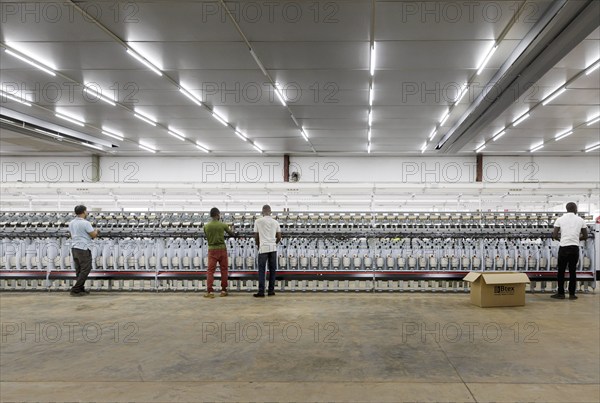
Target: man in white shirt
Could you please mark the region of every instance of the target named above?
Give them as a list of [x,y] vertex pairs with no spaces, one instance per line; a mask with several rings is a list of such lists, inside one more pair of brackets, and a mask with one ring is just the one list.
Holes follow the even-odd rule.
[[579,244],[581,240],[586,240],[588,236],[587,227],[583,219],[577,215],[577,205],[570,201],[566,206],[567,213],[556,220],[552,237],[555,240],[559,240],[560,244],[558,254],[558,292],[550,297],[560,299],[565,299],[564,280],[565,271],[568,265],[569,271],[569,299],[573,300],[577,299],[576,293],[576,270],[579,258]]
[[264,205],[262,209],[262,217],[256,220],[254,226],[254,237],[258,251],[259,288],[258,293],[252,295],[255,297],[265,297],[265,268],[268,263],[269,272],[268,295],[273,297],[275,294],[274,290],[275,284],[275,274],[277,266],[277,245],[281,240],[281,232],[279,223],[275,219],[271,217],[271,209],[269,205]]
[[92,240],[98,236],[98,231],[93,228],[90,222],[86,220],[88,214],[86,207],[82,205],[77,205],[74,210],[77,217],[69,223],[69,229],[72,241],[72,260],[76,273],[77,280],[70,292],[70,296],[82,296],[90,293],[84,287],[87,278],[92,268]]

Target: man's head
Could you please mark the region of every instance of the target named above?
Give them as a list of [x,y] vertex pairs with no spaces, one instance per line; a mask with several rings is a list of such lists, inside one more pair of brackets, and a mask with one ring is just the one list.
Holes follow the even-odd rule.
[[217,220],[221,219],[220,218],[220,212],[218,208],[214,207],[210,210],[210,215],[212,219]]
[[567,212],[574,213],[576,214],[577,212],[577,204],[573,202],[570,202],[566,204],[566,208]]
[[271,215],[271,207],[268,205],[264,205],[262,208],[262,215],[265,216]]
[[75,214],[80,217],[85,218],[87,217],[87,210],[86,206],[82,205],[77,205],[74,209]]

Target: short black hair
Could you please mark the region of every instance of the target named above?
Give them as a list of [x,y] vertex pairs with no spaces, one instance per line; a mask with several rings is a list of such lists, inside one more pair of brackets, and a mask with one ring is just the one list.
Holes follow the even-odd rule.
[[577,204],[573,202],[570,202],[566,204],[566,208],[567,212],[576,212],[577,210]]
[[213,217],[214,217],[220,214],[220,212],[218,208],[214,207],[210,210],[210,216]]
[[77,205],[74,209],[74,211],[76,215],[80,215],[86,212],[87,209],[86,206],[82,205]]

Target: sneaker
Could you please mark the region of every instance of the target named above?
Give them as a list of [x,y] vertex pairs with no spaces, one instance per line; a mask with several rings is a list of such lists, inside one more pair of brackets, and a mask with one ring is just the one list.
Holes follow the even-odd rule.
[[263,293],[257,293],[253,294],[253,297],[260,298],[264,298],[265,296],[265,294]]
[[579,298],[575,295],[569,295],[569,300],[576,300]]
[[563,294],[556,293],[556,294],[551,295],[551,298],[560,299],[565,299],[565,295]]
[[207,298],[214,298],[214,294],[212,292],[208,292],[204,294],[204,297]]
[[275,296],[276,295],[274,291],[269,291],[268,294],[268,296]]
[[220,294],[221,297],[225,297],[228,296],[228,292],[226,291],[221,291]]

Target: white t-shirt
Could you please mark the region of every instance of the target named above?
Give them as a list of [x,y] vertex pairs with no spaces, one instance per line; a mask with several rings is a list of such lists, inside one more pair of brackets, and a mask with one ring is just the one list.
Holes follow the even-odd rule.
[[72,247],[83,250],[92,249],[92,239],[89,233],[94,231],[94,230],[90,222],[80,217],[77,217],[69,223],[69,230],[71,234],[72,242]]
[[273,252],[277,250],[276,239],[276,233],[281,232],[279,223],[275,219],[270,216],[263,216],[255,221],[254,228],[254,232],[258,233],[260,245],[259,249],[259,253],[266,253]]
[[579,240],[581,229],[586,227],[584,220],[580,217],[572,213],[567,213],[555,220],[554,227],[560,228],[560,246],[579,246],[580,241]]

